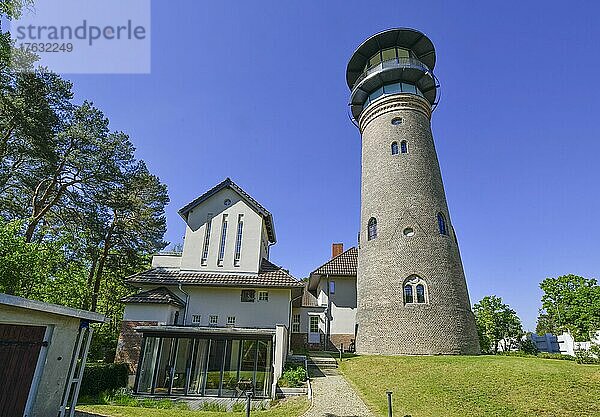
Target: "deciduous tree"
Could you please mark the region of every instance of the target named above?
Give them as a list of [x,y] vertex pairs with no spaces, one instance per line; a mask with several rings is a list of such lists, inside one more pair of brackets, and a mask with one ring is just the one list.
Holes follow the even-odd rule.
[[543,292],[542,300],[542,308],[538,321],[538,330],[549,331],[556,333],[566,330],[570,331],[577,341],[589,340],[590,333],[600,329],[600,287],[595,279],[589,279],[576,275],[571,274],[553,278],[547,278],[539,284]]
[[501,346],[505,350],[509,350],[513,347],[513,342],[520,340],[523,334],[521,322],[515,311],[506,304],[503,303],[501,298],[493,295],[484,297],[482,300],[474,305],[474,312],[482,351],[496,354]]

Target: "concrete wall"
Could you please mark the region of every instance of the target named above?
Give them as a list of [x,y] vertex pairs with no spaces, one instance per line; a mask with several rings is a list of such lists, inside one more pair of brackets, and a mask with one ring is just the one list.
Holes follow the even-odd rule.
[[272,392],[273,396],[275,396],[276,389],[276,385],[278,380],[282,375],[284,366],[287,358],[288,348],[288,332],[286,326],[282,325],[277,325],[274,343],[275,350],[274,353],[273,364],[274,370]]
[[[193,315],[201,315],[201,326],[209,326],[209,315],[218,315],[218,326],[222,327],[226,326],[228,316],[236,316],[235,327],[266,328],[273,328],[278,324],[288,326],[290,318],[290,301],[291,289],[251,288],[256,291],[255,302],[241,302],[241,288],[205,287],[183,287],[184,291],[188,292],[190,296],[189,305],[185,325],[199,324],[192,322]],[[269,301],[258,301],[258,291],[267,291],[269,295]],[[185,300],[185,296],[174,287],[169,289]]]
[[[246,204],[236,192],[230,189],[223,189],[192,210],[188,215],[181,265],[181,270],[192,270],[245,273],[258,273],[261,257],[265,255],[262,247],[266,245],[265,241],[264,224],[262,217]],[[243,234],[239,266],[234,266],[234,256],[239,214],[243,214]],[[228,225],[223,263],[220,267],[217,262],[220,247],[223,217],[224,213],[228,215],[227,219]],[[210,212],[212,216],[208,256],[206,266],[201,265],[201,261],[205,238],[207,217]],[[230,206],[225,206],[224,202],[228,198],[231,202]]]
[[32,387],[35,387],[37,379],[37,392],[34,397],[33,404],[29,417],[56,417],[59,411],[60,405],[67,380],[71,359],[79,328],[80,320],[75,318],[4,305],[0,305],[0,323],[23,325],[47,326],[46,331],[48,346],[40,351],[40,357],[45,356],[45,361],[38,364]]

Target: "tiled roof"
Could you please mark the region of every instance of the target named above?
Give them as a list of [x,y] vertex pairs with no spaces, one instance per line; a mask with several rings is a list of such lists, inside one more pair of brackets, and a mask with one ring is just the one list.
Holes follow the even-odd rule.
[[285,270],[277,266],[265,259],[262,259],[260,271],[257,275],[247,274],[219,273],[208,273],[197,271],[183,271],[173,268],[154,268],[147,271],[136,274],[128,278],[128,282],[134,284],[152,284],[175,285],[180,284],[187,285],[210,286],[262,287],[300,288],[304,284],[297,280]]
[[315,270],[312,274],[318,275],[345,276],[356,276],[357,272],[357,267],[358,251],[355,246],[333,258]]
[[271,213],[246,192],[229,178],[226,179],[209,190],[179,210],[178,212],[185,220],[189,211],[223,189],[229,188],[235,191],[255,210],[264,218],[270,242],[276,242],[276,239],[273,220]]
[[303,292],[302,301],[302,307],[319,307],[318,300],[314,295],[309,292],[307,287],[306,285]]
[[124,298],[120,300],[125,303],[145,303],[168,304],[172,304],[183,307],[185,304],[182,300],[165,287],[160,287],[148,291],[140,292]]

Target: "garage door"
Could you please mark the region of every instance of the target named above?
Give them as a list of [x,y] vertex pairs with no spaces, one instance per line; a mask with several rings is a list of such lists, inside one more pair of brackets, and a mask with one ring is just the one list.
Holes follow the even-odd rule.
[[46,326],[31,326],[0,324],[0,416],[23,416],[39,355],[43,342]]

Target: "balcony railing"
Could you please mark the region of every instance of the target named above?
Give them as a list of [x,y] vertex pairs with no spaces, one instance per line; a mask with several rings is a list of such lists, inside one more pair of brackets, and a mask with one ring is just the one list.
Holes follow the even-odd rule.
[[396,58],[384,61],[374,65],[366,69],[356,80],[353,87],[354,88],[362,82],[366,78],[370,75],[388,68],[413,68],[418,69],[424,72],[430,72],[430,70],[427,66],[417,59],[409,57],[405,57],[401,58]]

